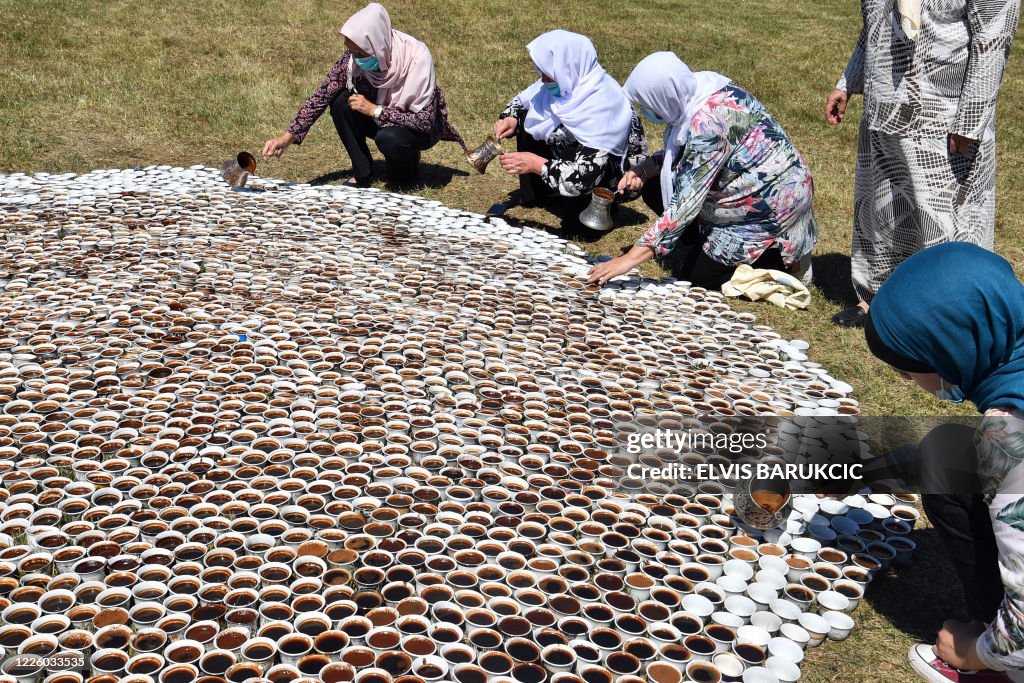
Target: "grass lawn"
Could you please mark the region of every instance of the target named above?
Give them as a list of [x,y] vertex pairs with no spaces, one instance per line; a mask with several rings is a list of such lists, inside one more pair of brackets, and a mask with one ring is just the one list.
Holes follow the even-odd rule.
[[[0,83],[0,172],[72,171],[155,163],[216,165],[239,150],[258,151],[264,140],[282,131],[340,53],[339,25],[361,4],[315,0],[229,0],[134,2],[123,0],[0,0],[0,59],[6,72]],[[525,0],[513,3],[478,0],[389,0],[394,26],[424,40],[433,51],[454,122],[472,146],[482,140],[507,100],[534,78],[524,45],[542,31],[561,27],[591,36],[607,70],[621,82],[640,59],[654,50],[673,50],[695,68],[721,71],[752,91],[779,120],[813,168],[821,239],[816,252],[814,302],[808,312],[786,313],[767,305],[737,303],[786,335],[811,341],[811,357],[854,386],[865,414],[938,415],[950,409],[905,384],[869,356],[860,331],[838,331],[828,319],[850,297],[849,260],[853,174],[859,102],[856,98],[845,124],[833,129],[823,122],[823,102],[848,59],[861,24],[857,0],[732,0],[716,3],[681,0],[607,3]],[[955,615],[960,601],[935,538],[926,530],[920,534],[921,552],[911,572],[882,581],[856,615],[861,626],[850,640],[811,651],[804,681],[912,681],[904,652],[915,639],[930,638],[945,617]],[[1024,200],[1016,190],[1024,181],[1024,115],[1014,104],[1024,99],[1024,61],[1013,54],[1000,99],[997,251],[1024,267]],[[442,143],[425,154],[427,186],[419,192],[452,205],[482,212],[517,187],[516,179],[502,175],[495,163],[485,176],[473,174],[457,145]],[[314,128],[304,144],[260,171],[288,180],[341,179],[349,164],[328,118]],[[653,216],[635,203],[623,226],[587,248],[596,253],[616,254],[634,241]],[[558,220],[544,211],[515,209],[508,216],[554,227]],[[651,126],[648,132],[657,148],[662,130]]]

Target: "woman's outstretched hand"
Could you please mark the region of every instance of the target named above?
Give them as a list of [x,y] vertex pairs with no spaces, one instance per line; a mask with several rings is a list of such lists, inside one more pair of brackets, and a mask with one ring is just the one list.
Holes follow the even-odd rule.
[[281,135],[266,141],[262,150],[262,155],[264,159],[271,158],[277,158],[281,157],[286,149],[295,142],[295,136],[288,132],[286,132]]
[[633,263],[624,255],[611,260],[594,265],[589,272],[588,277],[588,283],[605,284],[613,278],[624,274],[633,268]]
[[493,129],[494,137],[498,140],[510,137],[515,134],[518,127],[518,119],[515,117],[506,117],[496,121]]
[[634,246],[629,252],[612,260],[594,265],[588,273],[588,282],[603,285],[613,278],[624,274],[653,257],[654,252],[651,248],[643,246]]

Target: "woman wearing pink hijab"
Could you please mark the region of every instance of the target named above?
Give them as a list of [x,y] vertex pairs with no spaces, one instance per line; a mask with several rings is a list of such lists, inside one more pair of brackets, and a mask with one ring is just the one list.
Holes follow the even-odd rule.
[[416,180],[421,151],[430,148],[440,140],[453,141],[465,147],[462,138],[449,121],[445,98],[435,79],[433,59],[425,44],[407,34],[393,29],[389,15],[381,4],[372,3],[350,17],[341,29],[346,49],[315,93],[311,95],[284,133],[267,141],[263,148],[263,157],[279,157],[292,144],[300,144],[311,127],[328,107],[337,131],[352,163],[352,175],[345,184],[365,188],[373,181],[372,158],[366,140],[372,137],[386,160],[388,179],[394,184],[405,184]]

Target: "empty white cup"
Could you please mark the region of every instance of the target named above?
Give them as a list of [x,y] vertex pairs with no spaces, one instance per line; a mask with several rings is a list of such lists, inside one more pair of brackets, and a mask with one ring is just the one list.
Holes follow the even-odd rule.
[[854,619],[845,613],[834,611],[825,611],[821,616],[829,622],[830,628],[828,636],[831,640],[839,641],[843,640],[849,636],[855,625]]
[[772,636],[776,635],[782,624],[782,619],[773,612],[769,611],[756,612],[752,617],[750,621],[752,626],[758,627],[766,631]]
[[808,612],[800,615],[798,619],[798,624],[805,629],[810,636],[808,646],[815,647],[823,642],[828,635],[831,629],[829,622],[821,616],[812,612]]
[[743,672],[742,683],[780,683],[778,677],[771,671],[763,667],[750,667]]
[[792,662],[783,658],[772,656],[767,659],[765,663],[765,668],[775,674],[780,683],[796,683],[800,680],[801,672],[799,666]]
[[811,636],[800,624],[791,623],[789,624],[783,624],[780,628],[780,636],[788,639],[802,648],[806,648],[811,640]]
[[803,660],[804,656],[803,649],[798,644],[787,638],[779,636],[771,639],[768,646],[769,653],[773,656],[779,657],[798,664]]

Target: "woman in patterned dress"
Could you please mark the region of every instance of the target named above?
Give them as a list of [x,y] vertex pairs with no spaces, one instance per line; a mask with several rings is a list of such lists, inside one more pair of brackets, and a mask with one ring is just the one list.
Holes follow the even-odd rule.
[[623,88],[648,119],[666,125],[664,150],[625,175],[618,185],[622,191],[643,191],[644,200],[660,217],[627,254],[592,268],[589,281],[603,283],[654,257],[663,258],[675,275],[699,286],[716,289],[729,280],[739,264],[795,272],[808,260],[817,238],[817,228],[812,209],[813,181],[807,165],[773,117],[753,95],[714,71],[695,73],[673,53],[660,51],[640,61]]
[[385,158],[389,181],[400,184],[417,179],[421,151],[431,147],[441,140],[456,142],[465,147],[462,138],[448,120],[448,110],[442,91],[435,81],[434,64],[427,46],[411,36],[392,28],[390,17],[382,4],[371,3],[348,19],[341,29],[346,48],[316,92],[311,95],[283,134],[266,142],[263,149],[263,157],[280,157],[291,144],[300,144],[316,120],[329,108],[335,127],[352,162],[352,175],[345,185],[368,187],[373,179],[372,156],[365,140],[372,138]]
[[934,646],[915,645],[909,653],[911,665],[926,679],[935,683],[1010,680],[990,674],[965,674],[963,670],[997,670],[1024,677],[1024,466],[1024,304],[1024,289],[1006,260],[972,243],[952,242],[925,249],[902,262],[879,289],[866,316],[865,333],[870,351],[907,379],[944,400],[973,402],[983,416],[976,429],[953,423],[937,428],[919,445],[916,460],[923,507],[945,546],[963,586],[970,621],[947,620]]
[[[570,232],[586,234],[579,221],[579,214],[589,205],[591,192],[598,186],[613,190],[626,169],[645,159],[647,143],[642,123],[632,110],[618,83],[600,66],[594,46],[585,36],[557,29],[541,35],[526,47],[540,78],[513,98],[499,116],[494,126],[494,135],[499,140],[516,136],[518,152],[502,154],[500,160],[503,171],[520,176],[520,202],[527,207],[549,196],[559,196],[562,212],[562,228]],[[629,201],[637,194],[622,198]]]
[[946,241],[968,241],[989,249],[994,247],[996,147],[995,142],[995,105],[1006,61],[1019,18],[1020,0],[861,0],[864,27],[844,73],[826,102],[825,118],[833,126],[843,121],[850,94],[862,94],[864,104],[857,149],[851,269],[858,305],[834,315],[835,324],[845,327],[860,327],[876,290],[902,260],[926,247]]

